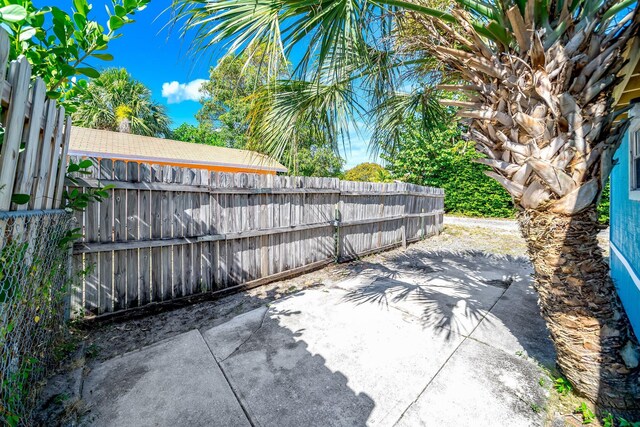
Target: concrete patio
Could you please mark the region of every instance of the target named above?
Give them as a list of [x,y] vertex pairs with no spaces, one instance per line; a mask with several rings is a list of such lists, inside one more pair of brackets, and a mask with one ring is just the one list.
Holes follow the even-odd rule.
[[546,375],[540,365],[553,366],[554,352],[531,289],[529,263],[522,258],[496,256],[473,252],[413,252],[409,250],[382,263],[365,261],[359,274],[331,285],[321,285],[294,294],[238,316],[213,328],[196,329],[98,364],[85,376],[82,397],[89,410],[83,421],[86,425],[107,426],[416,426],[420,425],[493,426],[520,426],[541,425],[547,393],[539,380]]

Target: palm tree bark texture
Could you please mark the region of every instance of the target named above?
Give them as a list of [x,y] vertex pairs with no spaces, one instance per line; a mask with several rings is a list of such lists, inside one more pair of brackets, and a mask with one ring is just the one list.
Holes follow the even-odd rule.
[[517,44],[485,44],[474,28],[469,14],[461,8],[453,11],[457,23],[448,26],[440,20],[417,13],[407,13],[406,25],[421,26],[425,39],[413,37],[404,49],[425,51],[437,58],[466,84],[441,85],[441,89],[467,92],[463,99],[443,100],[442,104],[458,107],[458,116],[470,119],[469,136],[487,158],[478,160],[493,168],[488,174],[502,184],[512,196],[519,211],[517,216],[535,270],[535,286],[539,294],[539,303],[557,351],[559,368],[579,392],[603,408],[628,414],[640,412],[640,349],[610,277],[608,266],[598,245],[597,202],[612,166],[612,157],[628,127],[628,120],[618,120],[621,112],[614,112],[613,87],[621,80],[618,74],[625,64],[623,53],[629,42],[638,33],[638,14],[634,9],[613,28],[602,31],[604,7],[582,20],[574,20],[566,5],[557,12],[558,24],[567,26],[561,35],[535,26],[535,2],[530,1],[523,12],[515,5],[505,15]]

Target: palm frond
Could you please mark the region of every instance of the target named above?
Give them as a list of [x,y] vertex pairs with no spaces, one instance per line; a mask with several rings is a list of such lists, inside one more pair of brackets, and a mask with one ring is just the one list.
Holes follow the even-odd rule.
[[409,92],[397,92],[390,94],[377,105],[370,113],[373,123],[373,131],[369,146],[371,154],[376,154],[380,151],[391,154],[399,147],[400,138],[404,131],[407,123],[415,123],[415,118],[419,118],[426,133],[452,117],[452,113],[438,102],[440,95],[432,86],[422,86]]
[[350,85],[343,82],[335,82],[331,84],[324,84],[316,82],[290,80],[292,81],[278,81],[274,85],[266,86],[254,95],[250,117],[251,123],[251,148],[268,153],[282,160],[284,153],[295,153],[301,127],[317,135],[324,135],[334,150],[338,151],[341,145],[345,145],[349,137],[348,130],[356,117],[364,111]]

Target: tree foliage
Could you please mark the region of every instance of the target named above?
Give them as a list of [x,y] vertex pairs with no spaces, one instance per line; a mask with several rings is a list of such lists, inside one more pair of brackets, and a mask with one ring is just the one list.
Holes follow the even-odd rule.
[[252,97],[258,89],[266,85],[269,81],[282,76],[286,71],[284,64],[275,74],[271,73],[265,64],[261,62],[262,55],[262,46],[258,46],[239,55],[230,55],[223,58],[215,67],[211,67],[208,81],[201,86],[202,100],[202,107],[197,115],[198,121],[203,125],[218,129],[219,136],[226,146],[233,148],[245,148],[249,142],[248,132],[249,128],[249,112],[251,107]]
[[485,175],[485,171],[490,169],[486,166],[472,162],[483,155],[476,152],[472,143],[463,140],[461,129],[455,121],[443,125],[428,132],[415,120],[410,120],[403,128],[395,151],[382,154],[382,158],[387,162],[387,168],[395,178],[411,183],[445,188],[445,211],[470,216],[493,217],[511,217],[514,213],[513,203],[510,195],[494,180]]
[[109,61],[113,59],[112,55],[106,52],[109,42],[121,36],[122,27],[133,22],[132,16],[146,7],[150,0],[111,0],[111,7],[106,6],[110,17],[105,25],[91,19],[90,14],[93,6],[86,0],[73,0],[73,13],[68,13],[56,6],[36,7],[31,0],[0,0],[0,21],[10,34],[10,61],[21,55],[25,55],[32,67],[32,75],[43,79],[47,86],[49,98],[56,98],[70,112],[76,108],[79,93],[83,92],[87,86],[84,78],[97,78],[100,74],[93,64],[97,61]]
[[[263,109],[273,101],[272,92],[267,89],[279,79],[289,75],[288,63],[281,59],[275,66],[264,61],[266,46],[260,44],[239,55],[229,55],[220,60],[218,64],[210,69],[210,79],[202,85],[202,107],[196,116],[199,122],[197,129],[206,133],[215,128],[216,139],[227,147],[253,150],[271,155],[287,165],[290,173],[295,175],[336,177],[341,174],[344,162],[328,140],[328,134],[313,132],[310,123],[314,118],[310,116],[288,124],[287,134],[298,142],[279,152],[271,150],[268,143],[269,139],[252,128],[252,124]],[[194,135],[186,139],[193,141]]]
[[183,123],[171,132],[171,139],[181,141],[216,146],[225,146],[224,142],[216,131],[206,124],[192,125],[187,123]]
[[91,80],[84,91],[79,94],[77,111],[71,116],[75,125],[92,128],[114,131],[129,132],[134,134],[148,136],[165,137],[171,134],[169,126],[170,120],[163,105],[152,100],[150,90],[142,83],[136,80],[123,68],[111,68],[106,70],[99,76]]
[[602,224],[608,225],[610,218],[610,182],[608,181],[603,190],[601,198],[598,205],[598,221]]
[[344,160],[329,147],[325,145],[312,145],[303,147],[298,150],[294,170],[290,171],[293,175],[321,177],[340,177],[343,172]]
[[379,164],[371,162],[364,162],[346,171],[344,175],[344,180],[366,182],[385,182],[389,181],[391,177],[387,170]]

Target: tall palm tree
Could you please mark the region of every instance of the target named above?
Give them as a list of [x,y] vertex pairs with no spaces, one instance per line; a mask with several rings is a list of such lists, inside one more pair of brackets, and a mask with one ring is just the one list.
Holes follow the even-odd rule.
[[122,132],[148,136],[165,137],[170,135],[170,120],[163,105],[157,103],[152,100],[150,90],[142,83],[136,80],[123,68],[111,68],[102,72],[100,76],[91,80],[87,86],[87,90],[82,92],[77,110],[72,116],[74,125],[92,128]]
[[[596,205],[612,166],[612,158],[629,123],[622,113],[614,109],[614,90],[632,41],[637,37],[640,17],[636,0],[456,0],[438,5],[421,0],[174,0],[175,19],[185,31],[196,30],[195,49],[224,45],[235,51],[256,40],[269,45],[274,53],[290,55],[296,46],[305,46],[296,81],[279,82],[268,89],[269,101],[256,102],[253,129],[274,153],[282,152],[282,146],[294,140],[291,124],[310,116],[318,130],[329,133],[336,144],[346,136],[349,120],[370,113],[375,126],[372,142],[391,150],[405,117],[420,108],[426,124],[441,117],[435,99],[442,97],[441,105],[468,120],[468,135],[487,158],[480,160],[493,169],[488,173],[510,192],[519,211],[518,218],[533,263],[540,306],[556,348],[559,367],[579,392],[604,407],[614,410],[640,411],[640,348],[608,274],[608,267],[598,246]],[[371,96],[367,105],[357,103],[363,93]]]

